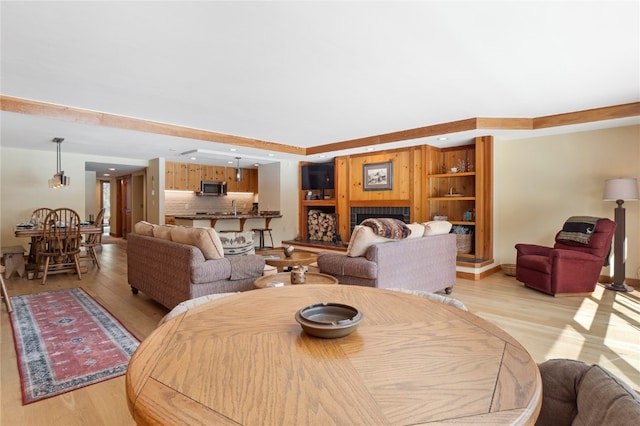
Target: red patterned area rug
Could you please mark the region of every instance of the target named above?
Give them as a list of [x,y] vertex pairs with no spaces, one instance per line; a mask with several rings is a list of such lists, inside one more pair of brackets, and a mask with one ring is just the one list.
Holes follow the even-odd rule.
[[125,374],[131,356],[139,344],[139,340],[105,309],[80,288],[62,290],[10,297],[15,310],[10,314],[21,380],[23,405],[31,403],[116,377]]

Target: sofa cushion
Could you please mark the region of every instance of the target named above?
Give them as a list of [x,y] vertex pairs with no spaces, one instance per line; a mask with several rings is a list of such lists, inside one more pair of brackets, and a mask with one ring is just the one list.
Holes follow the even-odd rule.
[[392,239],[387,238],[376,235],[374,231],[369,227],[360,225],[356,225],[350,239],[346,254],[348,257],[357,257],[364,256],[368,248],[372,245],[380,242],[397,241]]
[[406,224],[406,226],[410,229],[411,233],[407,237],[407,239],[415,238],[419,238],[423,236],[425,230],[425,226],[419,223],[415,223]]
[[171,235],[171,229],[175,227],[174,225],[170,225],[164,224],[166,225],[154,225],[153,230],[153,237],[159,238],[171,241],[172,240]]
[[221,241],[216,232],[213,228],[197,228],[178,226],[176,226],[171,228],[171,237],[172,241],[195,246],[200,249],[207,260],[224,258],[224,253]]
[[584,424],[617,425],[633,424],[640,416],[640,396],[618,378],[603,368],[597,365],[590,365],[580,361],[568,359],[551,359],[540,364],[539,368],[543,385],[543,400],[540,414],[535,425],[560,424]]
[[573,424],[588,424],[611,425],[638,424],[640,417],[640,396],[627,385],[611,373],[598,365],[594,365],[587,371],[583,377],[577,397],[577,405],[578,413]]
[[153,229],[155,226],[154,224],[144,221],[138,221],[134,226],[134,232],[138,234],[149,236],[153,236]]
[[436,235],[443,234],[447,234],[451,231],[452,223],[445,221],[431,221],[423,223],[424,227],[424,236]]

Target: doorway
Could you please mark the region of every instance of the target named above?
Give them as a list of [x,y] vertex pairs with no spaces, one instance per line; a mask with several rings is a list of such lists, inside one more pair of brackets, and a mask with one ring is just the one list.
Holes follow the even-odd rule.
[[104,221],[103,234],[110,235],[110,227],[111,205],[111,200],[110,198],[111,194],[110,190],[111,186],[109,181],[101,181],[101,208],[105,208],[104,217]]

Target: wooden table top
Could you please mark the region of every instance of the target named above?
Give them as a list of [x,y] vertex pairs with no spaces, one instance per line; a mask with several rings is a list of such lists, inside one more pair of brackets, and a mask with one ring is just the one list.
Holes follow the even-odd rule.
[[[291,273],[287,272],[259,277],[253,284],[258,288],[263,288],[267,287],[267,284],[273,282],[281,282],[285,285],[291,285]],[[306,279],[305,283],[300,285],[317,284],[338,284],[338,280],[334,277],[330,275],[320,273],[306,272],[305,275]]]
[[262,254],[273,254],[281,257],[277,259],[273,259],[265,258],[265,263],[272,266],[277,267],[280,272],[283,267],[306,265],[310,264],[316,261],[317,257],[317,253],[306,251],[300,251],[294,250],[290,257],[285,257],[283,249],[276,249],[274,250],[270,250],[265,253],[259,253]]
[[[42,235],[43,231],[43,227],[23,228],[16,227],[14,230],[15,237],[37,237]],[[101,226],[85,225],[81,225],[80,230],[80,234],[87,234],[100,233],[104,230]]]
[[[542,385],[537,365],[526,350],[504,331],[470,313],[417,296],[375,288],[345,285],[300,285],[243,292],[202,305],[177,316],[159,327],[143,341],[131,359],[126,377],[126,388],[129,407],[136,424],[315,425],[347,424],[410,425],[434,422],[500,424],[534,424],[540,409]],[[365,315],[357,330],[348,336],[336,339],[313,338],[302,331],[294,316],[298,309],[319,302],[338,302],[357,307]]]

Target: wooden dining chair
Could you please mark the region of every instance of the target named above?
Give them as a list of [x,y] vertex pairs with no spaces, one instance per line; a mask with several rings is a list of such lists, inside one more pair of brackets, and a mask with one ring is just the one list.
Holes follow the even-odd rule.
[[85,248],[85,249],[91,257],[92,263],[96,265],[100,269],[101,267],[100,262],[97,256],[96,247],[101,244],[102,234],[102,226],[103,228],[105,210],[106,209],[102,208],[97,215],[94,222],[93,226],[98,227],[101,229],[100,233],[92,233],[84,235],[81,243],[81,247]]
[[39,256],[43,274],[42,283],[44,285],[49,273],[55,273],[69,271],[74,271],[78,274],[78,279],[81,279],[81,272],[79,259],[81,235],[80,220],[79,216],[74,210],[66,208],[60,208],[54,210],[47,215],[44,222],[41,246],[39,252]]
[[[30,221],[32,225],[38,227],[42,227],[47,216],[53,209],[45,207],[33,210]],[[29,257],[29,263],[34,264],[38,264],[39,260],[36,255],[40,245],[41,245],[41,235],[36,237],[32,237],[30,242]]]

